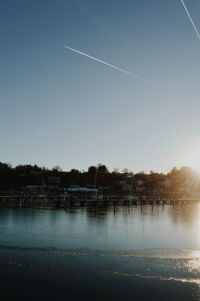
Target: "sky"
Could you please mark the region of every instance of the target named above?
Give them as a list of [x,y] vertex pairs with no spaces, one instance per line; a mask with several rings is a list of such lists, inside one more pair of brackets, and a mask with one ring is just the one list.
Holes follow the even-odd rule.
[[[64,170],[75,168],[86,171],[89,165],[106,164],[110,170],[116,167],[120,169],[127,168],[135,172],[152,170],[160,172],[168,172],[174,166],[188,165],[188,159],[191,152],[200,150],[200,103],[199,99],[200,61],[200,41],[188,17],[180,0],[108,0],[0,0],[0,161],[9,163],[14,166],[20,164],[36,164],[51,168],[57,164]],[[184,0],[196,27],[200,31],[200,0]],[[101,63],[69,50],[65,46],[71,47],[145,79],[144,81],[121,72]]]

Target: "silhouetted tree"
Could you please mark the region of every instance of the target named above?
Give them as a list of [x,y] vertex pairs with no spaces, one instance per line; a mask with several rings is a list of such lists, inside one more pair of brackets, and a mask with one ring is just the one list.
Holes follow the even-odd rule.
[[87,175],[88,173],[88,178],[90,185],[96,186],[97,169],[97,168],[96,166],[90,166],[88,169]]

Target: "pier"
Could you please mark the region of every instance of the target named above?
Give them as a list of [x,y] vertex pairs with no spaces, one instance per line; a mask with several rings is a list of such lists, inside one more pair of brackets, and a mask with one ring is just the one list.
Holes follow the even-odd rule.
[[14,193],[12,194],[6,194],[0,195],[0,207],[11,208],[29,208],[34,207],[61,207],[59,208],[68,207],[80,207],[95,206],[93,207],[102,206],[119,206],[142,205],[166,205],[168,204],[173,205],[182,204],[186,204],[199,201],[200,200],[180,199],[170,198],[152,197],[148,197],[144,198],[140,197],[134,198],[127,198],[126,196],[122,197],[120,196],[115,198],[111,198],[107,196],[101,199],[94,199],[76,198],[72,196],[67,198],[65,195],[55,194],[26,194]]

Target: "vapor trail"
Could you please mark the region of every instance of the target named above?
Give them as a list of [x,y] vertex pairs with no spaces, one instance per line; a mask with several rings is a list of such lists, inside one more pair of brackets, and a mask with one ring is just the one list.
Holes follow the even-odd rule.
[[82,52],[73,48],[66,46],[63,47],[71,51],[75,52],[79,54],[87,57],[93,60],[108,66],[114,69],[124,73],[139,80],[147,83],[158,87],[158,85],[135,74],[129,72],[125,70],[115,66],[105,61],[101,60],[97,58]]
[[183,0],[181,0],[181,2],[186,12],[193,27],[199,40],[200,40],[200,35],[195,25],[189,12]]

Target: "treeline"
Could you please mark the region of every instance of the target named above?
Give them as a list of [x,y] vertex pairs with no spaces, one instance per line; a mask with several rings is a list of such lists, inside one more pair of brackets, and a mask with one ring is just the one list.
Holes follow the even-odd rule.
[[200,177],[193,169],[188,167],[174,168],[167,174],[154,172],[147,173],[143,172],[134,173],[125,169],[121,172],[116,169],[111,172],[105,165],[101,164],[97,166],[90,166],[87,171],[80,171],[76,169],[71,169],[69,172],[63,171],[58,165],[51,169],[44,167],[40,167],[36,165],[20,165],[13,167],[8,164],[0,162],[0,190],[6,191],[11,190],[15,191],[24,189],[28,186],[51,186],[64,188],[69,187],[83,187],[104,189],[111,193],[128,193],[133,192],[149,194],[156,194],[176,192],[182,193],[191,192],[200,192]]

